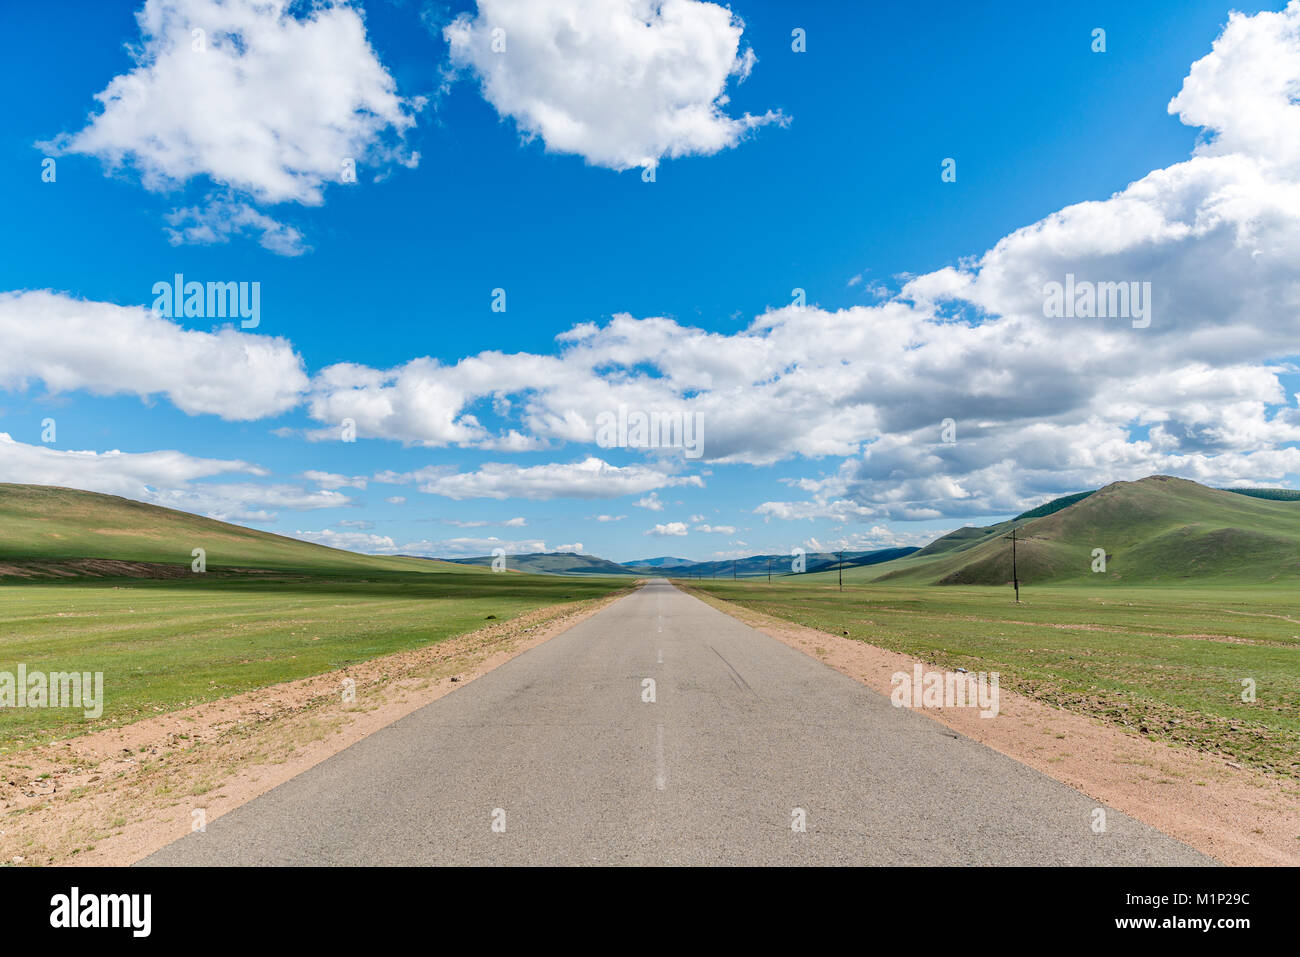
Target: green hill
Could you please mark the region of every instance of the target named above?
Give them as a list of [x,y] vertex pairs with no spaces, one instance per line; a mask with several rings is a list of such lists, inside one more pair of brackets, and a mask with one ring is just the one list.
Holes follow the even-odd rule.
[[[1162,583],[1192,580],[1211,582],[1263,583],[1300,578],[1300,503],[1212,489],[1187,480],[1154,475],[1136,482],[1117,482],[1041,517],[1014,520],[985,528],[962,528],[912,555],[855,577],[894,583],[974,584],[997,585],[1010,582],[1012,575],[1011,544],[1004,537],[1017,528],[1017,569],[1021,583],[1122,581],[1128,583]],[[1093,549],[1106,550],[1106,572],[1093,572]]]
[[[194,548],[204,548],[208,572],[238,569],[293,571],[320,574],[366,571],[434,571],[429,562],[410,558],[363,555],[256,530],[121,497],[57,487],[0,483],[0,578],[28,578],[101,576],[166,577],[189,573]],[[436,561],[436,570],[455,571],[458,567]]]

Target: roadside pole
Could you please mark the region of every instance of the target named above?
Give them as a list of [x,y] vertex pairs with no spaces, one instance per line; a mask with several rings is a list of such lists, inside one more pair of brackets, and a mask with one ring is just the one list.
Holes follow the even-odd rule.
[[1015,592],[1015,603],[1020,604],[1019,593],[1019,587],[1017,567],[1016,546],[1016,530],[1013,528],[1010,536],[1004,536],[1004,540],[1009,537],[1012,543],[1013,559],[1013,584]]

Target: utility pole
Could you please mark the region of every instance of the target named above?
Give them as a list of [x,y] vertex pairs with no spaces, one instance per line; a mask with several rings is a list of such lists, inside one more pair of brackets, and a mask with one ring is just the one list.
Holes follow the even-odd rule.
[[837,552],[839,573],[839,589],[842,593],[843,588],[842,577],[842,560],[843,552]]
[[767,579],[770,584],[771,578],[771,559],[769,558],[767,562]]
[[1004,540],[1009,537],[1012,543],[1013,549],[1013,584],[1015,591],[1015,603],[1020,604],[1019,593],[1019,587],[1016,554],[1016,540],[1015,529],[1013,528],[1010,536],[1004,536]]
[[736,572],[736,564],[737,564],[735,560],[733,560],[733,581],[736,580],[737,575]]

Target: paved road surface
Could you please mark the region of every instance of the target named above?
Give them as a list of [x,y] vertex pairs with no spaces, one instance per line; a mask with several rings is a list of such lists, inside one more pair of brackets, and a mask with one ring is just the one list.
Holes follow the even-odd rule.
[[[856,682],[658,580],[574,627],[364,740],[148,858],[146,864],[871,864],[1195,864],[1212,862],[1170,837],[1111,810],[1104,835],[1090,830],[1095,801],[882,697]],[[794,808],[806,810],[806,833],[790,828]],[[655,680],[656,702],[642,701],[645,678]],[[504,811],[504,833],[492,830],[495,810]]]

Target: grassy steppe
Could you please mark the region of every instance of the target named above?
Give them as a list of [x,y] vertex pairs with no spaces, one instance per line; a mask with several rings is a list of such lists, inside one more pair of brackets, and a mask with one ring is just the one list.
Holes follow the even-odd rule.
[[[1300,618],[1295,587],[1233,585],[1107,586],[1038,586],[1023,591],[1024,603],[1016,606],[1008,588],[970,586],[916,587],[848,582],[842,593],[822,576],[766,582],[701,581],[680,583],[766,614],[920,658],[939,667],[1001,672],[1001,686],[1068,710],[1087,712],[1154,738],[1230,756],[1235,760],[1300,778]],[[1256,703],[1240,700],[1245,677],[1256,681]]]
[[338,668],[375,657],[433,643],[483,626],[491,615],[500,621],[549,604],[598,597],[630,585],[627,580],[504,575],[461,568],[457,572],[373,573],[362,578],[294,576],[252,580],[199,576],[183,581],[98,580],[90,582],[0,585],[0,671],[14,672],[21,662],[31,671],[103,671],[106,701],[102,718],[87,721],[80,710],[0,708],[0,753],[110,725],[124,724],[159,713]]

